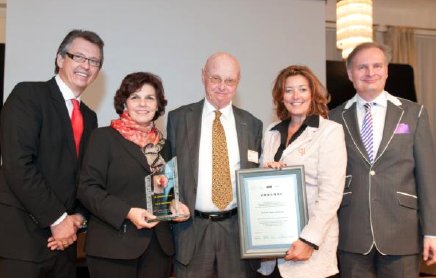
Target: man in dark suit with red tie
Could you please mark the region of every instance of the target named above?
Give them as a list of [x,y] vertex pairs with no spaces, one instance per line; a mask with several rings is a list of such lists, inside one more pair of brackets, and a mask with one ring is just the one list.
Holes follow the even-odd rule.
[[24,82],[17,84],[6,101],[1,114],[1,143],[3,164],[0,170],[0,214],[1,218],[0,233],[0,277],[24,277],[28,278],[45,277],[75,277],[76,233],[84,221],[84,210],[78,206],[75,197],[80,163],[91,131],[97,127],[97,118],[95,113],[80,100],[81,94],[97,77],[103,62],[103,42],[99,36],[92,31],[72,30],[64,39],[60,45],[55,60],[55,77],[45,82]]

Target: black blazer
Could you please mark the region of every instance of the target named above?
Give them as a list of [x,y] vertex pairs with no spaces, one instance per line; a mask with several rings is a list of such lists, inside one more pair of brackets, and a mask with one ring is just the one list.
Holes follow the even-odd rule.
[[[47,239],[51,236],[50,225],[60,217],[64,211],[69,213],[84,212],[77,206],[75,197],[78,174],[81,159],[91,131],[97,127],[97,115],[82,102],[80,106],[84,121],[84,131],[82,137],[79,158],[77,158],[70,120],[65,102],[54,78],[46,82],[25,82],[17,84],[4,105],[1,116],[1,141],[3,164],[0,171],[0,213],[1,217],[0,234],[0,257],[37,261],[42,261],[57,253],[47,249]],[[75,257],[74,244],[70,252]]]
[[145,182],[144,178],[150,174],[150,169],[145,157],[137,145],[127,140],[117,131],[109,126],[94,131],[90,139],[88,150],[85,157],[80,178],[78,197],[83,204],[91,213],[88,224],[88,231],[86,243],[86,255],[115,259],[134,259],[140,256],[147,249],[154,232],[164,252],[171,256],[174,252],[173,242],[169,222],[163,222],[151,229],[137,229],[130,221],[125,218],[131,207],[137,207],[146,208]]

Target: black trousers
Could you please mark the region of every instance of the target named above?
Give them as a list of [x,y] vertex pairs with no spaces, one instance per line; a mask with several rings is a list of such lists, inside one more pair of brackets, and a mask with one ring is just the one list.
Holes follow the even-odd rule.
[[91,256],[87,256],[87,262],[90,275],[91,278],[143,278],[147,277],[160,278],[169,278],[171,267],[171,257],[164,253],[159,244],[156,237],[154,235],[147,249],[140,257],[131,260],[113,259]]
[[[75,258],[63,251],[53,251],[57,252],[56,256],[48,260],[40,262],[33,262],[4,258],[0,258],[0,277],[3,278],[70,278],[76,278],[76,263]],[[70,248],[77,248],[74,243]]]

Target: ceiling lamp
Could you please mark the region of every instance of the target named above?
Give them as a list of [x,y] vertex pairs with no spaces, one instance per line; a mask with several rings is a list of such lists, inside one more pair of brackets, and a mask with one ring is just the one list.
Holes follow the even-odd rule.
[[348,57],[349,53],[359,44],[366,42],[373,42],[373,30],[372,26],[373,22],[372,11],[372,0],[337,0],[336,6],[337,24],[337,48],[342,49],[342,56],[344,59]]

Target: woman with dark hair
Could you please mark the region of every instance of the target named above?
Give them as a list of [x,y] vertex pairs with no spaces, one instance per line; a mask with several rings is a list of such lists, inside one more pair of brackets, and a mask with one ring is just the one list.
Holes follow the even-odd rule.
[[[78,192],[78,198],[90,212],[86,245],[87,261],[91,277],[160,277],[165,278],[169,277],[171,260],[174,250],[169,222],[146,222],[157,217],[146,209],[145,177],[161,170],[165,164],[166,156],[165,140],[160,132],[155,126],[154,121],[164,113],[167,102],[165,98],[162,83],[159,77],[151,73],[139,72],[127,75],[122,82],[114,98],[114,107],[120,118],[112,121],[110,126],[97,129],[91,136],[83,164]],[[189,219],[189,211],[184,204],[179,204],[179,212],[187,216],[177,218],[173,221],[183,221]]]
[[336,254],[339,233],[336,213],[342,198],[345,180],[346,156],[346,151],[342,126],[336,123],[326,119],[328,110],[327,105],[329,98],[326,90],[310,69],[304,66],[293,65],[282,70],[276,78],[272,93],[277,115],[280,121],[272,124],[265,131],[262,161],[262,166],[279,169],[286,166],[299,165],[304,165],[306,193],[309,217],[308,223],[303,229],[297,240],[292,243],[284,258],[270,259],[263,260],[258,271],[269,277],[327,277],[338,273]]

